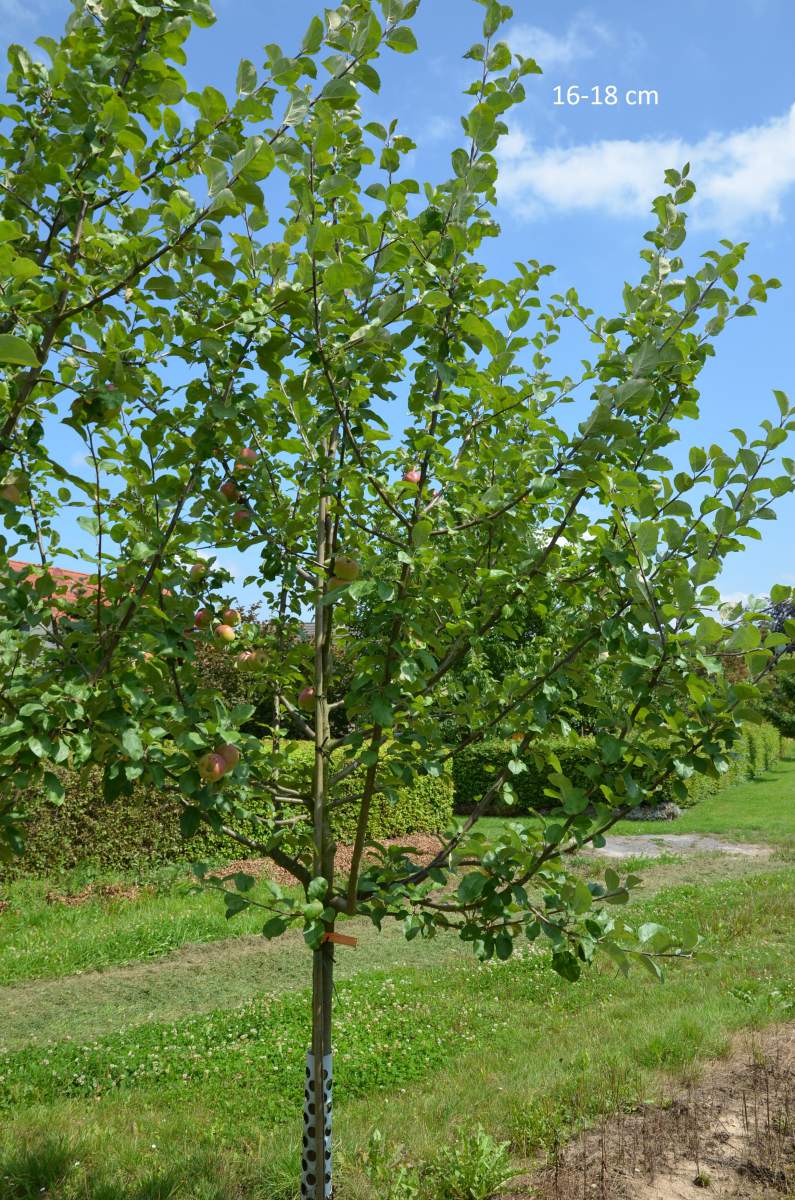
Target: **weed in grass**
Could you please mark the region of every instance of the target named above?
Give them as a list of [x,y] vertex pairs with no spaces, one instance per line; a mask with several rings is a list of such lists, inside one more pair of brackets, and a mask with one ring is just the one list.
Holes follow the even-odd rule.
[[429,1163],[417,1166],[406,1160],[405,1150],[390,1147],[379,1130],[371,1132],[366,1151],[359,1161],[379,1200],[489,1200],[515,1176],[508,1152],[508,1142],[498,1142],[479,1125],[474,1131],[459,1131],[455,1140],[448,1146],[443,1146]]
[[422,1194],[418,1168],[405,1160],[404,1150],[390,1147],[380,1130],[374,1129],[369,1137],[366,1149],[359,1157],[360,1165],[366,1177],[373,1186],[376,1194],[384,1200],[422,1200]]
[[515,1177],[516,1173],[510,1161],[507,1141],[498,1142],[479,1125],[473,1132],[461,1132],[453,1144],[442,1148],[428,1171],[433,1188],[433,1200],[489,1200]]

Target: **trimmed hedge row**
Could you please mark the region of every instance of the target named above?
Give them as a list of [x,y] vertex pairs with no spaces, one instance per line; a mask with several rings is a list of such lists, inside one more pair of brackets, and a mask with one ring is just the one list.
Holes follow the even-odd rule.
[[[238,854],[235,843],[203,827],[187,842],[180,833],[177,804],[142,787],[111,802],[104,800],[100,771],[91,771],[82,781],[62,775],[67,797],[58,809],[36,796],[22,805],[31,816],[27,826],[25,854],[19,861],[0,867],[0,880],[21,876],[47,875],[85,864],[103,871],[133,872],[142,868],[207,859],[228,861]],[[411,785],[402,788],[396,804],[383,795],[375,795],[370,812],[369,835],[373,839],[439,832],[449,824],[453,810],[453,775],[449,772],[439,778],[417,777]],[[353,803],[335,810],[332,825],[335,837],[339,842],[353,841],[356,825],[356,809]],[[313,749],[308,743],[296,744],[296,771],[291,781],[285,775],[284,782],[308,785],[311,776]],[[342,783],[341,796],[361,791],[363,772],[356,772]]]
[[[513,756],[511,743],[497,738],[472,745],[453,757],[453,776],[455,792],[455,811],[461,815],[470,812],[493,783],[495,776],[504,769]],[[530,755],[522,759],[526,771],[508,777],[518,800],[512,805],[497,797],[489,810],[489,815],[516,815],[545,804],[549,805],[553,802],[543,795],[548,775],[554,768],[539,769]],[[583,770],[593,758],[594,738],[583,736],[574,744],[554,739],[544,740],[543,747],[556,753],[563,773],[577,786],[589,784]]]
[[[654,803],[672,801],[680,805],[691,806],[731,784],[758,776],[771,769],[784,753],[783,740],[778,730],[770,724],[745,726],[733,754],[729,770],[717,779],[695,773],[686,783],[688,798],[685,802],[674,795],[673,778],[665,782],[655,795]],[[512,757],[511,742],[495,739],[471,746],[454,757],[455,812],[463,815],[471,811]],[[552,767],[537,768],[532,756],[522,759],[527,770],[509,777],[518,801],[511,805],[498,798],[489,810],[490,815],[517,815],[535,808],[548,807],[554,802],[543,795]],[[544,748],[556,752],[563,773],[578,787],[590,785],[584,769],[593,758],[594,738],[583,736],[573,744],[553,739],[544,743]]]
[[[416,776],[410,785],[401,787],[398,803],[392,803],[384,793],[376,793],[371,803],[369,823],[369,836],[374,839],[402,836],[409,833],[438,833],[448,826],[453,816],[454,789],[452,772],[449,768],[441,777]],[[306,742],[295,742],[292,747],[295,765],[294,773],[283,773],[282,780],[287,786],[307,784],[311,776],[314,753],[313,746]],[[340,843],[352,843],[356,832],[358,803],[352,800],[350,805],[344,805],[334,810],[331,822],[334,838]],[[348,776],[339,786],[338,799],[362,792],[366,770],[362,768]],[[332,768],[338,765],[336,756],[332,755]]]

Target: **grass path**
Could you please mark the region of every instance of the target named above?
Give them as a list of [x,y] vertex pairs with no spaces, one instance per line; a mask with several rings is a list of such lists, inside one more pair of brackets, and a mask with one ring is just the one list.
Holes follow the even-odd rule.
[[[0,1051],[35,1042],[42,1043],[69,1038],[80,1042],[150,1021],[169,1022],[189,1015],[240,1006],[267,992],[276,995],[306,987],[312,966],[300,931],[292,931],[273,943],[256,934],[203,944],[189,944],[163,958],[56,979],[29,981],[0,988]],[[424,968],[459,959],[472,952],[455,937],[440,938],[434,943],[417,940],[407,944],[400,928],[392,923],[379,935],[371,923],[357,920],[346,924],[346,932],[356,933],[359,947],[338,956],[337,979],[344,980],[366,972],[399,967]]]
[[[368,971],[340,984],[337,998],[336,1114],[340,1140],[340,1200],[375,1200],[355,1161],[374,1125],[421,1162],[475,1118],[496,1135],[510,1138],[517,1162],[582,1121],[651,1093],[659,1071],[689,1072],[700,1059],[721,1053],[734,1029],[784,1019],[795,1013],[795,869],[789,867],[750,878],[669,888],[639,905],[639,916],[656,915],[671,924],[693,917],[718,953],[716,962],[673,968],[663,988],[637,973],[625,981],[604,964],[573,986],[556,979],[541,955],[481,967],[468,959],[418,970]],[[46,1050],[34,1047],[0,1058],[0,1200],[31,1200],[41,1187],[56,1200],[292,1200],[308,1003],[306,991],[293,991],[237,1009],[142,1027],[80,1045],[64,1043]]]
[[[246,912],[227,922],[217,896],[190,894],[188,880],[172,875],[171,880],[133,901],[95,899],[77,909],[46,903],[47,883],[41,881],[8,883],[0,891],[10,908],[0,915],[0,986],[35,979],[50,979],[137,962],[154,961],[189,945],[219,942],[258,933],[262,920],[256,912]],[[618,834],[709,833],[739,841],[768,842],[783,848],[795,849],[795,760],[783,763],[762,779],[737,785],[686,811],[678,821],[662,823],[623,822],[615,827]],[[246,950],[241,947],[240,958],[248,962]],[[486,825],[499,820],[486,818]]]
[[[28,980],[0,987],[0,1048],[13,1049],[28,1043],[43,1043],[64,1039],[87,1040],[150,1021],[167,1022],[186,1016],[245,1004],[263,992],[277,994],[306,987],[310,962],[300,933],[294,930],[272,943],[259,934],[235,936],[209,942],[189,943],[166,955],[94,971],[41,980]],[[409,968],[427,969],[471,956],[471,950],[456,937],[440,935],[433,943],[418,939],[407,943],[398,924],[386,922],[380,935],[370,922],[357,919],[346,923],[346,930],[359,938],[357,949],[341,951],[337,957],[337,980],[349,979],[361,973]],[[666,856],[662,861],[630,859],[627,870],[641,870],[644,882],[639,894],[644,898],[670,885],[701,885],[766,869],[769,864],[712,854],[688,857]],[[602,875],[606,864],[587,858],[576,865],[587,877]]]

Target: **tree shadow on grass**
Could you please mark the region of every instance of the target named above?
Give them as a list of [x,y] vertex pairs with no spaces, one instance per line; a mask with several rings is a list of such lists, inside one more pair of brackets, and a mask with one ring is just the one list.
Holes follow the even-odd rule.
[[79,1141],[62,1135],[48,1137],[43,1135],[0,1153],[0,1200],[298,1200],[297,1162],[265,1164],[253,1157],[231,1161],[228,1155],[199,1154],[162,1167],[151,1167],[141,1163],[139,1169],[123,1168],[105,1161]]

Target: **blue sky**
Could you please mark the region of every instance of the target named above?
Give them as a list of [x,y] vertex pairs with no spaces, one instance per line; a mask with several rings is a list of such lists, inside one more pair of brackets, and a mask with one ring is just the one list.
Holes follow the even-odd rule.
[[[746,266],[764,276],[777,275],[784,285],[755,319],[733,323],[719,342],[719,354],[702,375],[702,419],[682,435],[704,444],[733,441],[722,433],[735,425],[745,428],[776,412],[771,392],[775,386],[795,395],[792,349],[795,281],[795,87],[790,58],[795,41],[795,5],[786,0],[670,0],[665,6],[610,0],[588,7],[569,0],[517,0],[506,37],[518,51],[535,56],[545,73],[528,79],[528,101],[511,115],[512,132],[504,150],[499,218],[504,232],[498,244],[486,244],[491,270],[508,272],[514,259],[533,257],[557,265],[557,287],[576,286],[583,301],[600,313],[617,311],[624,279],[637,277],[642,234],[650,225],[649,203],[660,190],[663,169],[690,161],[699,192],[691,221],[690,266],[722,236],[750,242]],[[388,54],[381,62],[382,92],[367,100],[367,118],[383,121],[394,116],[419,145],[409,169],[416,179],[445,177],[473,65],[461,57],[478,35],[482,9],[471,0],[424,0],[414,24],[420,51],[412,56]],[[218,0],[216,26],[192,35],[187,76],[194,87],[210,83],[230,93],[240,57],[262,61],[261,46],[275,41],[290,52],[319,7],[311,0],[276,5],[265,0]],[[764,539],[730,562],[720,582],[725,595],[764,592],[776,581],[795,584],[795,496],[778,501],[779,521],[763,526]],[[69,7],[65,0],[0,0],[5,39],[30,45],[38,35],[58,33]],[[555,105],[555,87],[571,85],[592,96],[592,87],[616,86],[618,105]],[[655,90],[658,103],[629,106],[625,93],[637,89]]]

